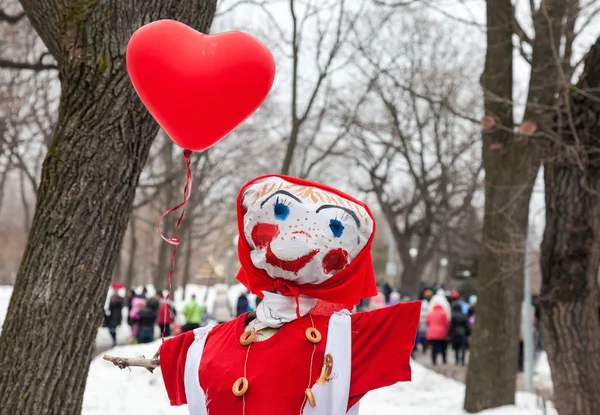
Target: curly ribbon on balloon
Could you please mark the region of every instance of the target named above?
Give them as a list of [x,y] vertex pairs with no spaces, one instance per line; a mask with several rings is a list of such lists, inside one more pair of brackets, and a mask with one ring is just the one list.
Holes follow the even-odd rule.
[[[183,202],[171,208],[162,214],[158,222],[158,231],[161,238],[166,242],[174,246],[174,247],[171,259],[171,269],[168,275],[168,284],[169,288],[165,302],[168,306],[164,308],[164,321],[167,321],[167,314],[169,311],[168,302],[170,298],[172,289],[172,277],[175,270],[175,266],[177,249],[180,243],[179,236],[179,229],[185,213],[185,206],[191,195],[193,178],[191,170],[191,162],[192,150],[184,150],[183,154],[186,167],[186,182],[184,192]],[[161,227],[162,218],[182,208],[183,208],[176,224],[174,236],[170,238],[162,234]],[[164,343],[166,326],[164,324],[161,336]]]

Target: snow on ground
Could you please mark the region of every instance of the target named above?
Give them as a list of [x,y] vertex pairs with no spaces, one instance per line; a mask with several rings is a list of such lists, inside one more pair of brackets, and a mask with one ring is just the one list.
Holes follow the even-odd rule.
[[553,388],[553,383],[552,383],[550,367],[547,354],[545,351],[542,351],[539,356],[534,371],[534,386],[539,390],[549,390],[552,394]]
[[0,334],[1,332],[4,321],[7,311],[12,291],[12,286],[0,286]]
[[[157,415],[179,415],[188,414],[187,407],[170,407],[159,368],[152,374],[144,369],[139,368],[120,370],[111,363],[104,361],[101,355],[92,361],[85,392],[83,410],[83,415],[129,415],[134,414]],[[131,346],[122,346],[112,349],[106,353],[113,356],[128,357],[143,355],[149,358],[155,354],[161,344],[160,340],[150,344]]]
[[[133,413],[143,413],[147,415],[168,415],[187,414],[187,407],[170,407],[159,369],[152,374],[143,369],[119,371],[116,367],[98,357],[91,364],[84,400],[83,415],[129,415]],[[465,386],[461,383],[433,372],[413,362],[413,383],[401,383],[369,393],[361,401],[360,415],[386,415],[399,414],[424,415],[466,415],[462,408]],[[542,415],[542,409],[537,407],[535,396],[523,393],[517,393],[517,406],[510,406],[482,412],[481,415]],[[128,346],[114,348],[106,354],[126,357],[142,355],[149,357],[153,355],[160,345],[160,341],[148,345]],[[557,415],[556,411],[549,409],[546,415]]]
[[[467,414],[462,409],[465,391],[465,385],[457,381],[434,372],[417,363],[412,362],[413,374],[413,380],[409,383],[399,383],[395,385],[370,392],[361,401],[360,415],[378,415],[397,414],[426,415],[463,415]],[[516,393],[516,406],[509,406],[481,412],[480,415],[543,415],[543,410],[537,406],[536,397],[530,394],[522,393]],[[547,410],[547,415],[558,415],[554,409]]]

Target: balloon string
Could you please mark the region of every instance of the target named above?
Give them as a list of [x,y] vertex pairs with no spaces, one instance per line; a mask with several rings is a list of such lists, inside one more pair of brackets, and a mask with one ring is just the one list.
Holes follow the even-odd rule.
[[[184,190],[184,195],[183,202],[174,207],[171,208],[162,214],[158,222],[158,231],[161,238],[166,242],[174,246],[174,247],[171,259],[171,268],[168,277],[168,283],[169,289],[165,301],[168,307],[164,307],[163,320],[164,322],[168,322],[167,317],[167,313],[170,313],[170,307],[168,306],[168,302],[171,296],[172,286],[172,277],[175,270],[176,257],[177,249],[180,243],[179,236],[179,229],[185,213],[185,206],[191,195],[193,178],[190,165],[192,152],[189,150],[184,150],[184,159],[186,166],[186,184]],[[161,222],[164,217],[180,209],[183,208],[176,224],[174,236],[170,238],[164,236],[161,230]],[[164,344],[165,334],[166,328],[169,323],[163,325],[161,337]]]

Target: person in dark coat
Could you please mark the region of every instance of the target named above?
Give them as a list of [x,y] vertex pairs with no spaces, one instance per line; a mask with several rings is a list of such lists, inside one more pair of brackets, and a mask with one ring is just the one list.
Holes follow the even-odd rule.
[[385,301],[387,305],[388,304],[390,300],[390,296],[393,290],[392,289],[392,288],[388,282],[385,282],[382,286],[383,293],[385,297]]
[[237,301],[236,310],[236,316],[239,316],[247,312],[248,312],[249,307],[249,303],[247,293],[241,293]]
[[117,327],[121,324],[122,320],[122,311],[124,304],[124,299],[115,292],[111,297],[108,310],[108,314],[105,314],[106,322],[110,334],[113,340],[113,346],[117,345],[116,335],[116,331]]
[[155,325],[157,320],[158,312],[160,304],[156,298],[152,298],[148,300],[145,308],[142,309],[139,313],[139,328],[138,335],[137,339],[139,344],[148,343],[154,341],[154,337]]
[[470,326],[468,316],[462,312],[462,308],[460,303],[456,302],[452,305],[452,316],[449,330],[452,347],[455,352],[456,365],[465,365],[465,353],[467,346],[467,340],[470,335]]
[[136,296],[135,289],[131,288],[128,293],[126,298],[127,304],[127,316],[128,314],[127,322],[129,326],[133,326],[133,321],[131,317],[129,317],[130,312],[131,314],[133,300]]

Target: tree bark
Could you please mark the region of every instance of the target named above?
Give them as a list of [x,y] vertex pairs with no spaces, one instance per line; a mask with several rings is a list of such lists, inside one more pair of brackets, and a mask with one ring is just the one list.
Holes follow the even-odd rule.
[[[168,284],[168,275],[171,264],[171,257],[173,253],[174,246],[167,243],[160,242],[159,246],[158,259],[153,281],[153,285],[157,291],[166,289]],[[166,211],[175,205],[180,202],[179,197],[175,197],[176,193],[177,181],[172,184],[168,184],[162,188],[162,205],[161,210]],[[162,151],[162,157],[167,175],[171,173],[174,167],[173,152],[173,145],[172,141],[165,137],[165,145]],[[168,215],[162,220],[161,227],[163,234],[170,236],[174,235],[176,222],[181,210]]]
[[[478,296],[477,317],[472,339],[472,345],[467,377],[464,407],[467,412],[475,412],[514,403],[516,387],[521,302],[523,298],[523,272],[530,197],[541,160],[540,146],[528,136],[513,133],[512,72],[514,10],[509,0],[487,1],[487,51],[483,79],[485,115],[494,119],[494,126],[483,133],[483,156],[485,173],[485,211],[481,253],[477,280]],[[532,46],[531,75],[524,120],[534,123],[540,132],[551,114],[559,84],[557,80],[561,63],[558,54],[563,19],[566,9],[566,0],[543,0],[535,22],[536,36]]]
[[29,233],[31,225],[30,222],[30,209],[29,202],[27,199],[27,191],[25,187],[25,176],[24,167],[19,169],[19,180],[20,192],[21,200],[23,208],[24,224],[24,229],[26,233]]
[[[298,138],[300,129],[299,121],[295,118],[293,118],[291,131],[289,136],[283,163],[280,174],[285,175],[290,175],[293,159],[298,142]],[[295,117],[295,115],[292,116]]]
[[[529,159],[530,150],[527,142],[508,144],[513,140],[512,75],[512,56],[513,52],[511,22],[514,17],[510,0],[487,1],[488,30],[487,37],[487,51],[482,83],[484,90],[484,104],[486,116],[493,117],[496,125],[492,131],[484,131],[482,151],[486,175],[485,182],[485,213],[478,276],[478,301],[477,314],[467,375],[464,407],[467,412],[477,412],[486,409],[514,403],[515,388],[516,384],[519,315],[515,304],[520,304],[522,293],[520,279],[522,275],[524,230],[527,226],[528,205],[537,168],[533,168]],[[517,169],[522,169],[522,174],[513,174]]]
[[418,298],[419,292],[419,288],[421,280],[421,272],[417,271],[414,267],[403,268],[401,282],[399,289],[403,296],[412,294],[416,298]]
[[185,230],[185,239],[186,243],[185,252],[185,260],[184,267],[181,280],[181,286],[185,293],[185,288],[189,283],[191,279],[192,273],[191,265],[192,261],[193,245],[193,231],[194,227],[192,217],[186,224]]
[[186,1],[160,0],[102,2],[90,0],[67,1],[21,0],[24,10],[59,65],[62,85],[57,125],[43,167],[34,218],[0,339],[0,414],[80,414],[89,365],[113,266],[126,229],[139,176],[158,128],[136,95],[127,77],[125,62],[126,44],[133,31],[148,21],[164,18],[181,20],[205,32],[209,29],[216,7],[216,1]]
[[134,215],[131,215],[130,220],[129,229],[130,233],[129,250],[129,259],[126,274],[124,280],[125,289],[129,290],[133,285],[134,281],[134,277],[136,273],[135,267],[137,251],[136,224],[136,220]]
[[113,269],[111,275],[111,281],[114,282],[121,282],[121,278],[122,274],[121,270],[122,268],[122,249],[119,249],[114,262]]
[[546,225],[541,252],[542,287],[541,296],[541,311],[542,332],[551,367],[555,406],[561,415],[595,415],[600,413],[600,323],[598,319],[598,270],[600,263],[600,161],[598,156],[600,128],[600,46],[597,41],[587,56],[583,75],[574,92],[565,100],[568,104],[558,116],[556,129],[559,140],[550,143],[544,162],[546,207]]

